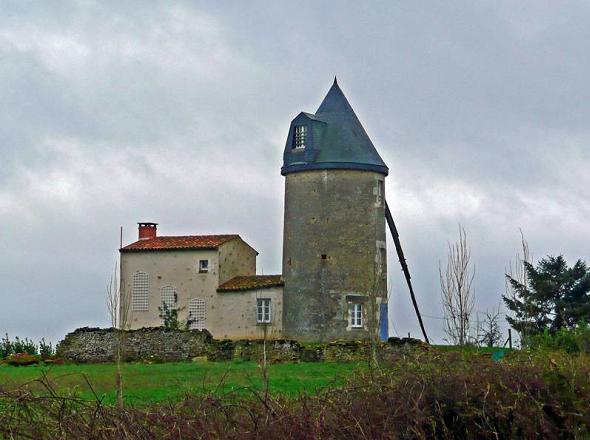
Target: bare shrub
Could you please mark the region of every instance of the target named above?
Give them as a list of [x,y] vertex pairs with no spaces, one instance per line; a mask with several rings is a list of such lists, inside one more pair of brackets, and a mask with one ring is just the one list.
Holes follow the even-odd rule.
[[490,347],[494,347],[501,343],[502,339],[502,335],[499,322],[501,314],[498,306],[498,308],[485,311],[483,321],[478,322],[477,343]]
[[116,374],[116,390],[117,400],[119,407],[123,407],[124,403],[123,398],[123,382],[121,365],[125,342],[125,331],[127,327],[130,305],[130,295],[125,295],[121,290],[118,273],[118,263],[117,261],[112,275],[106,289],[107,295],[106,303],[112,328],[116,332],[115,345],[116,343],[115,351],[116,363],[117,367]]
[[474,268],[470,266],[471,250],[467,243],[467,236],[464,228],[459,224],[459,242],[448,244],[448,255],[446,268],[444,273],[439,262],[439,273],[445,326],[444,330],[450,343],[464,345],[469,342],[470,320],[475,300],[475,294],[472,288],[472,283],[474,276]]

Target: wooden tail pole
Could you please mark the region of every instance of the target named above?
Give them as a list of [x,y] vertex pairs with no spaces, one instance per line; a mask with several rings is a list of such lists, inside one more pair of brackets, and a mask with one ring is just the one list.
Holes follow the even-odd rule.
[[386,201],[385,202],[385,214],[386,220],[393,238],[399,261],[401,265],[409,290],[412,302],[424,337],[426,343],[430,343],[423,323],[411,282],[411,278],[399,237],[399,235],[392,216]]

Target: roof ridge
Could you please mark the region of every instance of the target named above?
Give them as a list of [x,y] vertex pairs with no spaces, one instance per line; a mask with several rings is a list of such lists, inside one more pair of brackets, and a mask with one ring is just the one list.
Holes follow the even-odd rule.
[[159,235],[153,238],[168,238],[187,237],[226,237],[239,236],[239,234],[193,234],[189,235]]
[[[228,242],[238,239],[243,241],[239,234],[214,234],[210,235],[197,235],[175,236],[158,236],[150,239],[138,240],[125,246],[120,249],[122,251],[138,251],[188,249],[215,249]],[[250,246],[244,241],[246,245]]]
[[256,274],[252,275],[238,275],[222,283],[218,286],[217,291],[223,292],[224,291],[240,291],[253,290],[276,287],[280,287],[284,285],[284,281],[281,274],[273,275],[261,275]]

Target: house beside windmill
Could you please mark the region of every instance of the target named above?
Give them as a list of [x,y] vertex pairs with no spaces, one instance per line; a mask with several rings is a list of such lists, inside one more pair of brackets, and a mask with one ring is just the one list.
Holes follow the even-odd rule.
[[164,322],[163,313],[165,308],[177,311],[178,321],[191,329],[206,329],[217,338],[244,339],[260,338],[265,330],[275,335],[282,327],[282,290],[283,282],[280,275],[256,275],[256,258],[258,253],[237,234],[217,235],[157,236],[157,223],[139,223],[139,235],[137,241],[121,248],[121,264],[120,268],[122,303],[128,305],[127,329],[162,326]]
[[335,80],[315,114],[302,112],[291,122],[284,151],[281,174],[285,176],[285,198],[282,275],[266,276],[256,275],[256,251],[238,235],[157,236],[156,223],[139,223],[139,240],[121,249],[121,290],[130,300],[129,328],[136,328],[162,325],[161,306],[177,308],[180,320],[188,321],[191,328],[208,329],[215,338],[258,338],[271,327],[271,335],[310,341],[326,341],[336,339],[363,339],[387,329],[387,279],[384,181],[389,171]]

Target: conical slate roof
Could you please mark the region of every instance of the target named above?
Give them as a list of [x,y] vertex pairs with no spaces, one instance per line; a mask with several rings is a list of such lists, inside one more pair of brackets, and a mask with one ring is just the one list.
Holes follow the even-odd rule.
[[[388,175],[388,168],[384,163],[335,79],[333,84],[315,114],[301,113],[292,121],[284,154],[284,163],[281,171],[283,175],[294,172],[318,169],[355,169],[373,171]],[[304,148],[294,148],[295,127],[306,126],[306,139]]]

